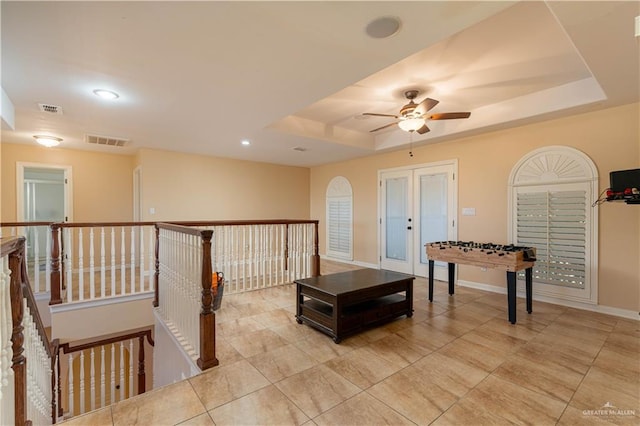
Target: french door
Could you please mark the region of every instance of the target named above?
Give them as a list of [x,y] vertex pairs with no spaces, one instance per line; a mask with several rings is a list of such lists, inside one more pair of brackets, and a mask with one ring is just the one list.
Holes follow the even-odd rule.
[[[425,244],[429,242],[448,240],[455,240],[457,236],[456,209],[457,191],[455,177],[457,170],[457,162],[449,162],[423,165],[416,168],[408,168],[380,171],[380,267],[384,269],[411,274],[424,277],[428,277],[428,259],[426,255]],[[434,279],[447,280],[447,263],[435,262]]]

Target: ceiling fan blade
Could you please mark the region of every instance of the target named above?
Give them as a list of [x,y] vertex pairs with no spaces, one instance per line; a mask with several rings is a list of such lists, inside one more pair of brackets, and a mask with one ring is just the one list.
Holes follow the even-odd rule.
[[414,113],[418,114],[423,115],[434,107],[440,102],[438,101],[430,98],[426,98],[415,108]]
[[388,124],[384,126],[371,130],[369,131],[372,132],[376,132],[376,131],[384,129],[392,126],[397,124],[397,122],[393,122],[393,123]]
[[387,117],[400,118],[396,115],[387,114],[373,113],[362,113],[362,115],[368,116],[372,116]]
[[422,134],[429,132],[430,130],[426,124],[425,123],[422,127],[417,130],[417,133]]
[[438,113],[430,115],[428,118],[432,120],[458,119],[464,119],[469,118],[469,117],[471,113],[469,112],[449,112],[447,113]]

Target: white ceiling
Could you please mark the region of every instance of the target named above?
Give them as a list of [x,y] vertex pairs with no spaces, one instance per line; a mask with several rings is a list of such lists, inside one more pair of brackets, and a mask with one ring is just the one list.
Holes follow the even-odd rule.
[[[64,139],[62,147],[130,154],[144,147],[307,167],[407,147],[410,135],[394,126],[372,134],[368,131],[392,122],[385,118],[360,116],[364,112],[396,114],[406,102],[402,93],[408,89],[419,89],[418,102],[428,96],[441,101],[431,112],[471,111],[470,119],[429,122],[431,132],[414,136],[413,144],[433,143],[495,129],[640,101],[640,38],[634,36],[634,18],[640,14],[640,1],[483,2],[475,1],[379,2],[21,2],[1,1],[2,87],[15,106],[15,130],[2,128],[2,141],[33,144],[33,135],[47,133]],[[398,34],[386,39],[371,39],[364,31],[368,23],[381,16],[396,16],[403,23]],[[131,139],[126,148],[96,147],[83,141],[86,133]],[[116,91],[121,98],[107,102],[91,93],[99,87]],[[62,106],[63,116],[38,111],[38,102]],[[240,140],[249,139],[253,145],[243,148]]]

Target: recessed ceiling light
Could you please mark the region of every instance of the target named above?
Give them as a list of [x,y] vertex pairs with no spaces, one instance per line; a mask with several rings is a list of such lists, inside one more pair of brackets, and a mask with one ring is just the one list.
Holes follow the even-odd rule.
[[34,135],[33,137],[36,139],[37,143],[46,147],[53,147],[59,145],[62,140],[61,138],[51,136],[41,135]]
[[387,16],[378,18],[372,21],[367,25],[365,30],[368,35],[373,38],[380,39],[390,37],[396,34],[400,29],[401,23],[398,17]]
[[250,141],[246,140],[242,140],[241,143],[244,146],[249,146],[251,144]]
[[97,89],[92,92],[97,96],[104,99],[111,100],[119,98],[119,95],[115,92],[109,90],[103,89]]

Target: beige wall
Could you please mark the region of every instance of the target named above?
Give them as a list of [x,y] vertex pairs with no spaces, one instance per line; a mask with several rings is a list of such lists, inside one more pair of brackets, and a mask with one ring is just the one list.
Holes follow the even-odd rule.
[[[320,220],[320,253],[326,253],[325,218],[325,197],[327,185],[333,177],[342,175],[352,183],[354,203],[354,260],[378,265],[377,172],[382,169],[454,159],[458,159],[458,240],[507,242],[507,187],[509,175],[513,167],[524,155],[537,148],[552,145],[566,145],[580,150],[592,159],[598,168],[600,192],[609,187],[609,171],[637,168],[640,155],[639,116],[639,103],[592,113],[583,114],[526,126],[415,148],[413,158],[404,150],[311,169],[311,217]],[[605,203],[599,207],[599,304],[607,306],[637,311],[640,307],[640,243],[640,207],[621,203]],[[460,279],[504,287],[504,274],[494,271],[481,272],[478,268],[460,267]],[[476,207],[476,216],[461,216],[459,210],[464,207]]]
[[[309,168],[282,166],[262,163],[147,149],[141,149],[138,155],[138,163],[142,168],[142,178],[143,220],[156,221],[179,220],[303,219],[309,219]],[[155,208],[155,214],[150,214],[150,208]]]
[[132,221],[132,174],[134,162],[132,156],[111,154],[58,148],[46,148],[33,145],[4,143],[0,145],[1,153],[1,220],[5,222],[16,221],[16,162],[38,163],[39,164],[72,166],[73,222],[128,221]]

